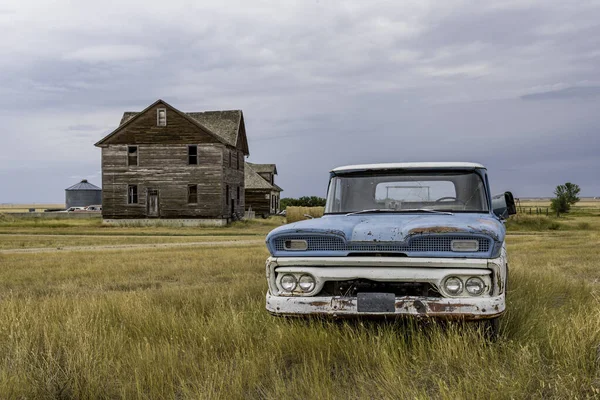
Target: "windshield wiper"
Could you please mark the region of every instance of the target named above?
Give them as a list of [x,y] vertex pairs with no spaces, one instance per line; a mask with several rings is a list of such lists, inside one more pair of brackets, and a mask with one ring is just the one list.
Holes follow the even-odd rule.
[[398,210],[394,209],[368,209],[364,210],[347,213],[346,216],[361,214],[366,213],[384,213],[388,212],[393,213],[402,213],[421,212],[425,212],[438,214],[449,215],[454,215],[450,212],[446,212],[429,209],[402,209]]

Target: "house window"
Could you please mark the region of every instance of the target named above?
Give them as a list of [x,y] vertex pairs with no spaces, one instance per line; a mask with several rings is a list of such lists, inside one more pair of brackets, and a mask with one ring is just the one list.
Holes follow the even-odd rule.
[[240,188],[238,185],[237,190],[237,203],[239,206],[240,202]]
[[161,109],[157,109],[157,126],[166,126],[167,124],[166,109],[162,108]]
[[138,146],[127,146],[128,158],[128,166],[138,166]]
[[197,165],[198,163],[198,146],[196,145],[189,145],[188,148],[188,164],[191,165]]
[[198,202],[198,186],[196,185],[191,184],[189,185],[188,186],[188,204],[197,204]]
[[229,185],[226,185],[226,205],[229,205],[230,196]]
[[128,204],[137,204],[138,202],[138,189],[137,185],[128,185]]

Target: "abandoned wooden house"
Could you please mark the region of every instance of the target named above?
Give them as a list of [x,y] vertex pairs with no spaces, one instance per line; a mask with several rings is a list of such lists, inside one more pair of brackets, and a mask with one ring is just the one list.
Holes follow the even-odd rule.
[[244,194],[244,158],[249,152],[242,110],[197,112],[186,113],[178,110],[160,99],[141,112],[125,112],[118,127],[95,145],[102,149],[103,218],[110,222],[137,220],[150,223],[154,219],[175,220],[186,225],[223,225],[232,220],[243,216],[245,207]]
[[276,164],[255,164],[246,162],[245,171],[245,188],[246,210],[254,212],[256,216],[266,217],[270,215],[278,213],[280,209],[280,193],[284,190],[274,183],[274,177],[277,173]]

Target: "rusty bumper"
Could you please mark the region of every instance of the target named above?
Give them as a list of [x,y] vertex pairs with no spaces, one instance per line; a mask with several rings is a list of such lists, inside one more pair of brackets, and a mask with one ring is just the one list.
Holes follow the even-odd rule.
[[421,297],[395,297],[394,312],[359,312],[356,297],[291,297],[277,296],[267,293],[266,300],[266,307],[269,312],[275,315],[290,316],[302,316],[315,315],[333,317],[396,317],[405,316],[471,320],[495,318],[503,314],[505,310],[505,294],[493,297],[469,298],[443,298]]

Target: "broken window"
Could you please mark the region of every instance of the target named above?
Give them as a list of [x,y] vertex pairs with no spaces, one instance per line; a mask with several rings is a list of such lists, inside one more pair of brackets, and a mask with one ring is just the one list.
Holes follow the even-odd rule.
[[128,157],[128,166],[138,166],[138,146],[129,146],[127,147]]
[[230,196],[229,185],[226,185],[226,205],[229,205]]
[[138,202],[138,189],[137,185],[128,185],[128,204],[137,204]]
[[198,146],[196,145],[189,145],[188,148],[188,164],[191,165],[197,165],[198,163]]
[[194,204],[198,203],[198,186],[193,184],[189,184],[191,185],[188,185],[188,204]]
[[239,206],[240,202],[240,188],[238,185],[237,190],[237,203]]
[[162,108],[157,110],[157,126],[166,126],[167,124],[166,109]]

